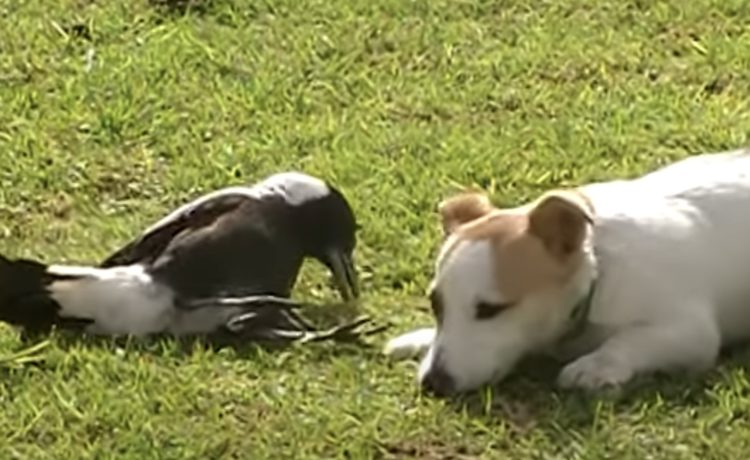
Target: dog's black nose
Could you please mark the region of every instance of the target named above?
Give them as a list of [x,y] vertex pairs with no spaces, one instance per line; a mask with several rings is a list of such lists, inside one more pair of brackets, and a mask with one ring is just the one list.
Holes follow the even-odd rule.
[[423,378],[421,384],[426,391],[440,397],[448,396],[455,391],[455,383],[453,379],[442,367],[434,365]]

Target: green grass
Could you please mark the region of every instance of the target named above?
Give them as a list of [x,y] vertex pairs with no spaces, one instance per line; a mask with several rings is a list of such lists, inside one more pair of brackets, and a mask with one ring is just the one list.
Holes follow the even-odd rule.
[[[54,333],[48,346],[17,356],[28,347],[11,328],[0,328],[0,458],[66,459],[93,458],[353,458],[716,459],[747,458],[750,453],[750,381],[742,364],[750,354],[741,352],[702,379],[654,378],[620,398],[561,392],[552,387],[554,371],[532,365],[498,388],[452,402],[421,397],[414,383],[414,362],[390,363],[378,351],[387,337],[430,322],[423,296],[439,241],[436,203],[463,185],[487,188],[498,203],[516,204],[552,187],[634,175],[684,155],[744,145],[750,133],[750,4],[744,0],[647,1],[643,0],[503,0],[265,0],[198,0],[185,12],[138,0],[0,0],[0,252],[77,264],[99,260],[176,204],[219,186],[254,181],[274,171],[297,168],[335,182],[351,200],[363,225],[357,257],[363,278],[363,311],[394,325],[388,334],[369,339],[371,347],[316,345],[271,352],[250,348],[218,350],[166,340],[123,344],[70,339]],[[299,297],[334,298],[322,269],[309,262],[294,294]]]

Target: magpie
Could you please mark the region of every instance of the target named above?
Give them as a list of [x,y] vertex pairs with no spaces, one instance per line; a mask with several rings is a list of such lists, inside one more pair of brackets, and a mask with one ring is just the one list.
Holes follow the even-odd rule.
[[274,174],[251,186],[232,186],[213,191],[174,210],[96,266],[51,265],[35,260],[0,257],[0,320],[30,332],[47,332],[53,327],[78,329],[93,335],[122,335],[141,336],[153,334],[185,335],[211,333],[224,328],[240,328],[248,321],[265,321],[272,327],[294,326],[297,331],[312,328],[297,316],[284,314],[297,304],[289,298],[304,259],[311,257],[320,261],[331,271],[336,288],[346,302],[359,298],[358,277],[353,259],[358,225],[353,211],[343,194],[328,182],[295,170]]

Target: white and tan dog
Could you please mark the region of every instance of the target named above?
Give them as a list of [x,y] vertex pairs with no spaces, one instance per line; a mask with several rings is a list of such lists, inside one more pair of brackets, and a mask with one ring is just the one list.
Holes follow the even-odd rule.
[[389,341],[385,352],[400,359],[424,353],[418,379],[430,391],[443,395],[470,390],[503,379],[525,355],[545,353],[556,355],[567,361],[558,378],[560,386],[590,389],[621,385],[639,374],[680,369],[697,372],[713,366],[721,346],[750,337],[750,150],[736,151],[690,157],[637,179],[596,183],[573,189],[549,192],[531,204],[511,209],[496,209],[484,195],[468,193],[452,197],[439,205],[446,237],[437,259],[436,273],[429,289],[437,327],[417,330]]

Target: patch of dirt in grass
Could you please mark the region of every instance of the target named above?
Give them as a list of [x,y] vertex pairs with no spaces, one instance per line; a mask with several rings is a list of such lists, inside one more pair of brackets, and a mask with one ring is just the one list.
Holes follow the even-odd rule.
[[451,459],[455,460],[464,459],[475,459],[480,453],[477,449],[458,444],[450,444],[440,440],[432,439],[427,440],[411,440],[395,443],[388,443],[381,446],[382,459],[417,459],[426,460]]

